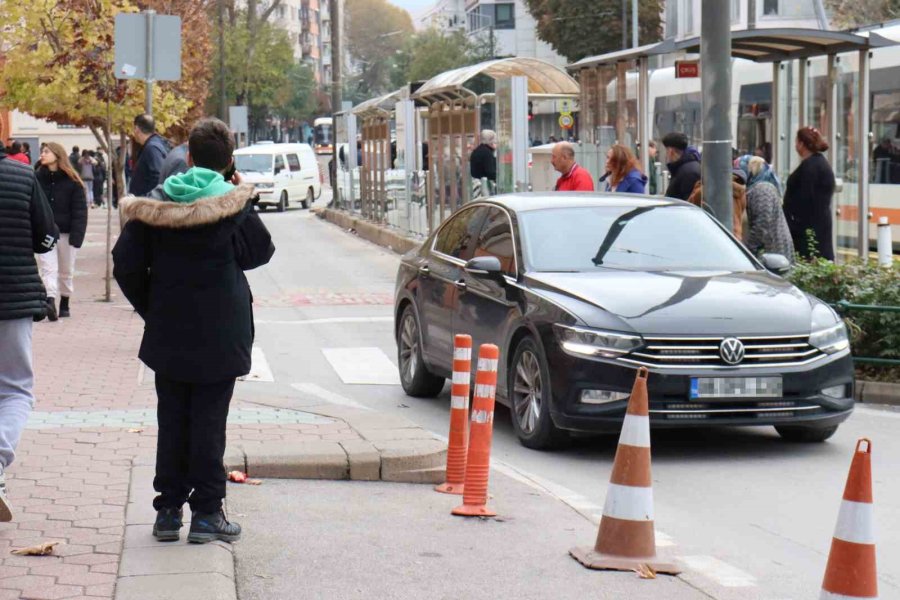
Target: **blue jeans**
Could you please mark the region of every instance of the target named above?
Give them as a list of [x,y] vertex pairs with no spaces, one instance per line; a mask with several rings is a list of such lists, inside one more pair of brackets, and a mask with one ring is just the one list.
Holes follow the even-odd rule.
[[4,470],[14,461],[16,448],[34,403],[33,386],[34,382],[32,358],[32,334],[33,320],[29,317],[20,319],[0,320],[0,470]]

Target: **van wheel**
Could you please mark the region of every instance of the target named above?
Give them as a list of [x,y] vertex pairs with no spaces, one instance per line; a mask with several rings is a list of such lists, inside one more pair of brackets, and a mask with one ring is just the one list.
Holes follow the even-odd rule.
[[302,200],[301,205],[303,209],[308,209],[315,199],[313,188],[309,188],[306,197]]
[[287,191],[283,191],[280,197],[279,202],[277,206],[277,212],[285,212],[287,208],[288,202],[288,196]]

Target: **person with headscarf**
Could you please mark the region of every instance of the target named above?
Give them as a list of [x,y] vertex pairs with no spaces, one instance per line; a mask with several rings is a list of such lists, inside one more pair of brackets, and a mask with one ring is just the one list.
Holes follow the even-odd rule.
[[794,257],[794,247],[789,227],[783,211],[781,199],[781,184],[771,167],[759,156],[744,155],[735,160],[735,167],[747,173],[746,195],[748,224],[745,244],[757,256],[766,253],[781,254],[793,263]]

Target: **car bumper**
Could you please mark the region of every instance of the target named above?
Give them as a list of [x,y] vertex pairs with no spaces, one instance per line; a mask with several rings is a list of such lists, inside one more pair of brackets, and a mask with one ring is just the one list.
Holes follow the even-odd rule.
[[[688,369],[650,369],[648,384],[651,423],[654,428],[671,428],[725,426],[797,425],[820,428],[837,425],[848,418],[853,409],[853,365],[849,352],[842,355],[828,356],[808,365],[773,369],[754,369],[725,368],[714,371],[692,372]],[[569,430],[593,432],[615,432],[620,430],[628,400],[599,404],[581,403],[581,392],[586,389],[599,389],[623,392],[630,392],[637,368],[614,361],[575,358],[560,351],[550,358],[552,391],[551,416],[558,427]],[[691,377],[712,377],[726,377],[781,376],[783,384],[782,397],[756,398],[712,398],[690,399]],[[835,398],[822,394],[822,389],[844,385],[844,397]]]

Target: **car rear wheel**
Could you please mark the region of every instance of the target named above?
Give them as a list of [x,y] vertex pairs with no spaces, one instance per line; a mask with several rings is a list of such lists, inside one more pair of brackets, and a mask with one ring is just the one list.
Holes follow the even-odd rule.
[[775,429],[783,439],[791,442],[812,443],[820,443],[825,441],[831,437],[837,430],[839,426],[823,427],[781,426],[776,426]]
[[401,383],[406,394],[415,397],[436,397],[444,387],[445,379],[429,372],[422,357],[422,350],[419,332],[419,325],[412,305],[408,305],[403,311],[400,324],[398,339],[398,361]]
[[525,337],[516,348],[511,368],[508,374],[508,387],[510,395],[511,414],[514,430],[521,444],[528,448],[539,449],[547,449],[560,445],[567,437],[567,433],[555,426],[550,415],[550,400],[551,396],[549,370],[542,351],[531,337]]
[[287,191],[283,191],[280,197],[279,202],[277,206],[277,212],[285,212],[287,208],[288,204],[288,196]]
[[315,199],[314,192],[313,188],[309,188],[305,199],[302,201],[301,205],[303,209],[307,209],[311,206]]

